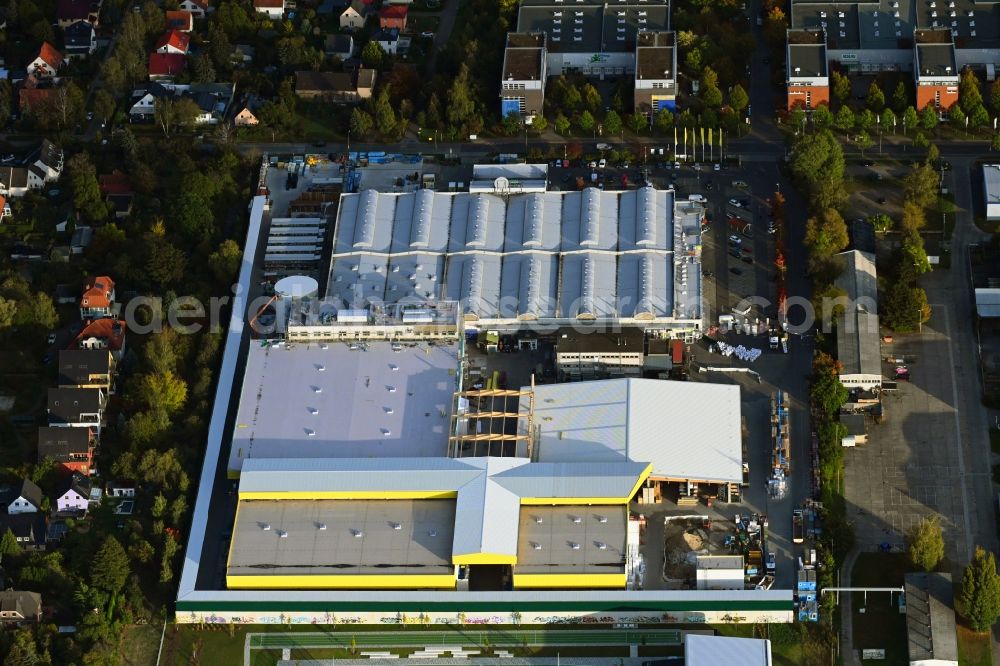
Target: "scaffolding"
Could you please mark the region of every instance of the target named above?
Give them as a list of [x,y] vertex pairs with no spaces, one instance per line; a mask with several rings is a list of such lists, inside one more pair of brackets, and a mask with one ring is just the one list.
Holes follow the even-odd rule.
[[[534,390],[483,389],[455,392],[453,399],[448,454],[452,458],[491,456],[509,457],[518,456],[532,458],[535,440],[533,422]],[[528,401],[523,409],[522,399]]]

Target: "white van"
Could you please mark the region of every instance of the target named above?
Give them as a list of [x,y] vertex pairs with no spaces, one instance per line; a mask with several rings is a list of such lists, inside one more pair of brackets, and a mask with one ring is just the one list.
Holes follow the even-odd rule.
[[708,202],[705,196],[701,194],[692,194],[687,197],[690,202],[702,203],[703,204]]

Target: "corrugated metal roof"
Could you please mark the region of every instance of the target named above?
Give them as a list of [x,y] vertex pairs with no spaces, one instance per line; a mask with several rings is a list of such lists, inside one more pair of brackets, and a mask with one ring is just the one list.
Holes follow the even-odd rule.
[[688,633],[685,637],[685,662],[687,666],[717,666],[722,663],[731,666],[772,666],[770,641],[765,639],[737,638]]
[[742,449],[740,391],[738,386],[706,383],[626,378],[535,386],[534,422],[540,429],[539,460],[545,462],[569,461],[610,462],[626,460],[653,464],[652,476],[725,482],[742,481]]

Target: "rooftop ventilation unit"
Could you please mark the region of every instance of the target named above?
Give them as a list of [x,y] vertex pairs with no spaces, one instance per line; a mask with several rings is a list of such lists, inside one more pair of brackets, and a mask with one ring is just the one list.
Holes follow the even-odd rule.
[[543,518],[540,516],[536,516],[534,519],[537,525],[538,524],[543,524]]
[[580,524],[582,521],[581,517],[577,516],[572,516],[571,519],[574,524]]
[[268,523],[263,523],[265,524],[261,525],[261,529],[264,531],[270,531],[272,526]]
[[608,522],[608,518],[605,516],[598,516],[598,522],[602,524],[604,524]]
[[431,537],[437,537],[438,534],[436,530],[431,530],[428,532],[428,536]]
[[317,525],[317,529],[321,531],[326,531],[328,526],[324,523],[320,523]]
[[531,546],[533,550],[541,550],[542,548],[542,544],[535,542],[531,542]]
[[287,538],[288,534],[288,532],[283,530],[279,530],[278,529],[277,534],[279,538]]
[[596,542],[596,547],[600,550],[606,550],[608,546],[607,545],[606,543],[602,542]]
[[570,542],[570,548],[573,550],[579,550],[580,548],[580,544],[575,542]]
[[351,531],[352,535],[356,538],[362,538],[364,535],[363,531],[356,529],[352,529]]
[[398,523],[394,522],[392,523],[391,524],[392,528],[394,531],[398,531],[402,529],[402,527],[401,523]]

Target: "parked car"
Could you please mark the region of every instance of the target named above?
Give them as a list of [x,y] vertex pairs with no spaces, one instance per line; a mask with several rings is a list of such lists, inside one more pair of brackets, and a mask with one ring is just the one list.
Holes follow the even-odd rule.
[[731,198],[728,202],[729,205],[739,208],[743,208],[743,204],[741,200],[735,198]]
[[740,180],[734,180],[731,184],[734,188],[745,189],[750,186],[744,181]]
[[48,345],[52,345],[56,342],[57,336],[55,332],[53,332],[48,334],[46,341]]
[[735,235],[731,235],[729,237],[729,241],[732,243],[742,244],[742,240],[739,236]]
[[428,38],[433,38],[435,35],[435,33],[431,31],[425,31],[421,32],[421,37]]
[[713,170],[717,172],[720,171],[721,171],[721,164],[719,163],[715,163],[713,166]]
[[741,268],[736,267],[732,267],[731,269],[730,267],[730,272],[736,275],[742,275],[743,272]]
[[730,249],[729,254],[733,257],[739,259],[741,256],[740,250],[736,249]]
[[598,167],[602,169],[606,168],[607,164],[607,162],[605,158],[601,158],[598,163]]
[[741,259],[744,262],[748,264],[752,264],[753,262],[753,257],[751,256],[742,256]]
[[587,166],[591,169],[595,169],[597,167],[597,163],[594,161],[590,161]]

